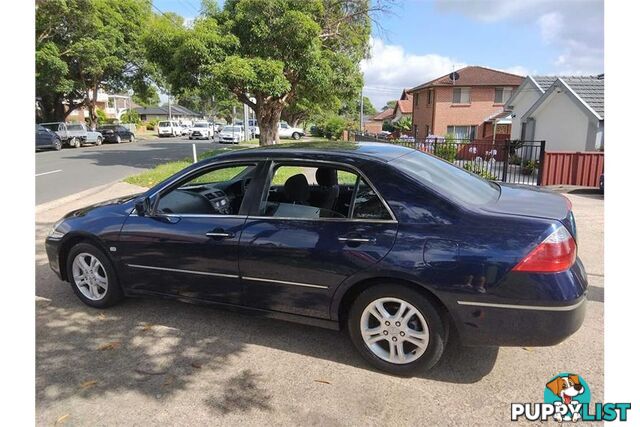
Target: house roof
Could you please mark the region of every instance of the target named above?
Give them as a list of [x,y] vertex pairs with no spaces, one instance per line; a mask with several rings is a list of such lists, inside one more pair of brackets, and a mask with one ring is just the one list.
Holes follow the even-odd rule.
[[[168,106],[160,106],[158,107],[139,107],[133,108],[137,113],[141,115],[169,115]],[[199,117],[203,115],[193,111],[185,107],[177,105],[172,105],[171,108],[172,115],[186,116]]]
[[394,109],[390,108],[387,108],[382,111],[371,118],[371,120],[376,121],[382,121],[384,120],[392,117],[394,113]]
[[411,114],[413,110],[413,107],[412,96],[411,99],[402,99],[397,101],[396,106],[394,109],[394,115],[396,112],[398,108],[402,114]]
[[599,120],[604,120],[604,74],[597,76],[568,76],[558,77],[553,83],[522,117],[524,121],[533,114],[539,107],[556,94],[565,93],[588,113],[589,113]]
[[540,88],[542,93],[544,93],[558,78],[558,76],[530,76],[530,77],[536,85]]
[[[468,66],[456,71],[460,77],[455,82],[455,86],[519,86],[525,78],[517,75],[480,66]],[[440,86],[453,86],[454,82],[450,78],[450,73],[415,87],[408,91],[411,93],[427,87]]]

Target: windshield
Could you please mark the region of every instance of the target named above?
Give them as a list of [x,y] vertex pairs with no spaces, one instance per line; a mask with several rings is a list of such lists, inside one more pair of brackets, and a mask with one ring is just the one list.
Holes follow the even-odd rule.
[[480,205],[496,201],[500,194],[499,186],[472,173],[454,166],[446,161],[419,151],[415,151],[390,161],[389,163],[441,194],[464,204]]
[[160,127],[169,127],[171,126],[170,122],[159,122],[158,125]]
[[208,124],[206,123],[196,123],[194,126],[194,127],[199,128],[207,128],[208,126]]
[[237,126],[226,126],[221,130],[224,132],[242,132],[242,131],[241,127]]

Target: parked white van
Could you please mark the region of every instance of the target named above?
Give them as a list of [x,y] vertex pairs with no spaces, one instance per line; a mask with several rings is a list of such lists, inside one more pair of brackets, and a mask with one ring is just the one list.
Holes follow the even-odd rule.
[[182,131],[181,127],[177,121],[160,121],[158,124],[158,137],[169,136],[180,136]]

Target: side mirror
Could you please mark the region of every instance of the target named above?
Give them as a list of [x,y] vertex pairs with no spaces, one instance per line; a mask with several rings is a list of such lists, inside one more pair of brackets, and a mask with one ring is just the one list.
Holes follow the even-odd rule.
[[135,210],[138,216],[145,216],[149,214],[151,209],[151,205],[150,201],[148,197],[145,197],[135,203]]

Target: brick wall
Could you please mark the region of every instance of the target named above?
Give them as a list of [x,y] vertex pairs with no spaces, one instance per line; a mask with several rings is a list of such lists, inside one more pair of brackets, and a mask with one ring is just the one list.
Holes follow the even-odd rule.
[[[453,94],[453,87],[435,87],[431,106],[427,106],[427,88],[417,92],[419,101],[415,103],[416,96],[414,94],[414,125],[417,125],[417,138],[425,138],[426,126],[429,125],[430,133],[442,136],[447,133],[447,126],[453,125],[468,126],[476,126],[476,134],[481,135],[481,127],[485,119],[503,110],[503,104],[494,104],[495,92],[495,86],[477,86],[471,88],[470,105],[452,104]],[[435,107],[435,114],[432,121],[433,107]]]

